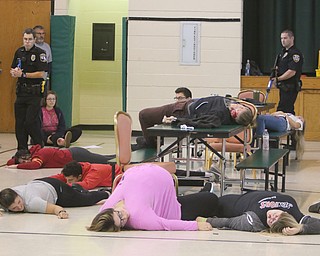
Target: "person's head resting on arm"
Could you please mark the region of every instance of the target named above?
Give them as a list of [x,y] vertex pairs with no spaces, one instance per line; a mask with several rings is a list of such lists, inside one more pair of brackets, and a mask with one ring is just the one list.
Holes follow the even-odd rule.
[[10,188],[5,188],[7,189],[3,189],[0,193],[0,205],[6,210],[13,212],[24,212],[24,204],[23,200],[15,191]]
[[248,107],[239,103],[231,103],[229,107],[230,112],[231,116],[235,121],[237,123],[245,126],[251,124],[254,120],[254,115],[251,109]]
[[267,211],[267,223],[269,227],[269,228],[265,230],[265,232],[274,233],[280,233],[284,235],[294,235],[300,233],[302,230],[303,225],[298,223],[292,215],[288,213],[281,210],[276,209]]
[[17,151],[13,158],[14,158],[15,164],[19,164],[29,162],[31,162],[31,154],[29,150],[27,149],[21,149]]
[[183,100],[188,100],[192,98],[192,93],[188,88],[184,87],[180,87],[176,89],[175,92],[176,95],[175,95],[174,99],[178,101]]
[[91,231],[102,232],[117,232],[121,230],[121,228],[124,228],[129,218],[129,215],[127,211],[123,208],[108,208],[96,215],[91,224],[90,227],[87,227],[87,230]]
[[63,174],[67,181],[67,183],[74,183],[78,182],[82,180],[82,168],[81,164],[76,161],[71,161],[64,166],[61,172]]

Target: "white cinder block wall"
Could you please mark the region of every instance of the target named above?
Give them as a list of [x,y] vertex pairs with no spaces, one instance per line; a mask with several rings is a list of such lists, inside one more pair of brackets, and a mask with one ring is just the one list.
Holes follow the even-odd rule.
[[[141,109],[152,106],[158,106],[173,102],[174,90],[178,87],[185,86],[191,89],[195,98],[212,94],[223,95],[227,94],[236,95],[240,88],[240,78],[242,43],[242,0],[230,0],[226,1],[214,0],[189,1],[183,0],[164,0],[160,1],[152,0],[129,0],[129,17],[186,18],[198,18],[200,22],[200,64],[194,66],[180,65],[180,43],[181,21],[173,21],[129,20],[128,25],[127,100],[127,110],[133,118],[133,130],[140,130],[138,119],[138,113]],[[204,19],[213,19],[212,22],[202,21]],[[223,20],[220,22],[216,22],[218,18]],[[229,19],[238,20],[233,22]]]

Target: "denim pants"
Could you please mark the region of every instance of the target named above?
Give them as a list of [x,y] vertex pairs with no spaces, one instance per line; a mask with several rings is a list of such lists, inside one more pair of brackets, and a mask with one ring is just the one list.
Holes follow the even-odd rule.
[[256,135],[262,135],[265,129],[272,131],[281,132],[286,131],[287,129],[287,123],[286,118],[280,116],[264,115],[258,115],[256,120],[257,124],[256,131]]

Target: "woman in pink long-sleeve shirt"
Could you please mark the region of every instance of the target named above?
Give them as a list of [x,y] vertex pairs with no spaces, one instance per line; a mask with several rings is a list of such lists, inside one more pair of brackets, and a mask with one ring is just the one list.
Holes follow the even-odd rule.
[[195,221],[197,216],[214,216],[216,212],[218,199],[214,193],[204,192],[183,196],[177,198],[172,177],[168,171],[154,164],[143,164],[131,168],[126,171],[116,189],[100,209],[100,213],[93,220],[88,230],[95,231],[118,231],[122,228],[130,229],[151,230],[211,230],[211,227],[204,225],[200,222]]

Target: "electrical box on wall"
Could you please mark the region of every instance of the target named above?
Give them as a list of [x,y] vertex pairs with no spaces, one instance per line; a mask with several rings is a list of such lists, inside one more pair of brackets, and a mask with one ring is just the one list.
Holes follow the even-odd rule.
[[181,40],[180,48],[180,64],[183,65],[200,65],[200,22],[181,22],[181,32],[180,36]]
[[92,60],[114,60],[115,35],[115,24],[113,23],[93,23],[92,42]]

